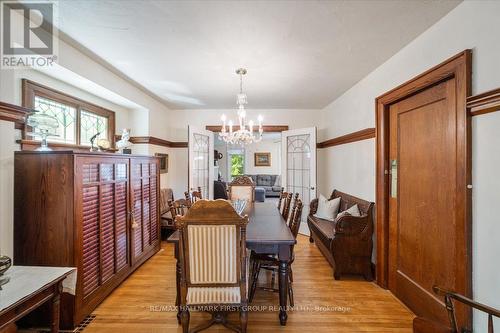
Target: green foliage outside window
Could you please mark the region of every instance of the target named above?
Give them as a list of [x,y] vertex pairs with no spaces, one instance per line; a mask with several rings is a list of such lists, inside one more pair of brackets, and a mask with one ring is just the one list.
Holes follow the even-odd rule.
[[231,160],[231,176],[234,177],[239,176],[244,174],[244,155],[242,154],[232,154],[231,156],[230,154]]

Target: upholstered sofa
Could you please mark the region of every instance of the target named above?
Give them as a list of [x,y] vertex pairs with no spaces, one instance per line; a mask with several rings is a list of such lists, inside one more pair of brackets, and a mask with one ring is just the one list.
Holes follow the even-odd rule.
[[363,275],[365,279],[371,281],[373,278],[371,259],[372,255],[373,243],[372,237],[373,233],[373,217],[374,203],[366,201],[336,190],[334,190],[328,200],[341,197],[339,213],[348,209],[357,203],[361,216],[358,217],[349,215],[345,215],[334,221],[331,221],[315,217],[318,206],[318,198],[311,201],[309,215],[307,221],[311,233],[310,238],[310,242],[315,242],[318,247],[333,268],[334,272],[334,277],[337,281],[342,274],[359,274]]
[[250,177],[254,183],[256,187],[260,187],[265,189],[265,197],[279,197],[281,190],[281,183],[279,175],[271,175],[259,174],[257,175],[245,175]]

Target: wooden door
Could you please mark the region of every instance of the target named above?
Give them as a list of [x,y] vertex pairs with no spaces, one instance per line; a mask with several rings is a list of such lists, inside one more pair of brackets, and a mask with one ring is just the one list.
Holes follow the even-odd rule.
[[128,195],[128,160],[112,158],[77,158],[76,163],[77,167],[76,178],[78,191],[77,196],[77,214],[82,217],[80,227],[82,256],[81,261],[81,288],[84,298],[88,297],[101,286],[105,284],[128,267],[129,260],[128,255],[128,233],[127,229]]
[[[388,105],[388,199],[388,288],[412,310],[415,314],[449,324],[446,310],[442,298],[434,294],[432,287],[436,285],[470,296],[470,237],[467,212],[467,159],[468,143],[466,110],[464,106],[466,90],[461,76],[436,74],[438,80],[433,82],[431,72],[424,87],[416,92],[407,95]],[[467,327],[470,323],[470,311],[459,305],[457,312],[461,324]]]
[[159,204],[158,200],[159,194],[159,178],[158,161],[155,159],[144,159],[134,158],[131,162],[131,209],[132,217],[131,226],[133,243],[132,248],[132,261],[133,265],[140,263],[146,254],[154,248],[158,247],[160,234],[159,229]]

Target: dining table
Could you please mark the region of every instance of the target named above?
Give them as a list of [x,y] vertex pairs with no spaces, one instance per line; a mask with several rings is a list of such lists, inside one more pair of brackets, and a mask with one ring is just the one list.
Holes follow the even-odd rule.
[[[287,305],[288,285],[289,263],[291,259],[291,250],[296,241],[285,220],[282,216],[275,203],[269,202],[248,202],[242,209],[238,209],[238,204],[232,203],[236,210],[243,216],[248,214],[249,220],[246,231],[246,248],[258,254],[265,254],[276,255],[279,261],[278,277],[279,289],[279,320],[281,325],[286,325],[287,319]],[[175,257],[177,261],[176,268],[176,305],[178,308],[177,318],[180,323],[180,311],[179,307],[180,295],[181,266],[179,260],[179,232],[175,231],[166,241],[175,245]]]

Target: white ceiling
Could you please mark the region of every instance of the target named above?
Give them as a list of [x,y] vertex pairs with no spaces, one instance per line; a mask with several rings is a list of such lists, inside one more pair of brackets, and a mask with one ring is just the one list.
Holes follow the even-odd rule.
[[171,108],[233,108],[239,84],[235,69],[242,66],[249,70],[244,80],[244,88],[249,100],[248,108],[297,108],[312,109],[323,108],[437,21],[458,4],[460,0],[398,0],[317,1],[118,1],[65,0],[59,2],[59,25],[63,32],[107,63],[161,99]]

